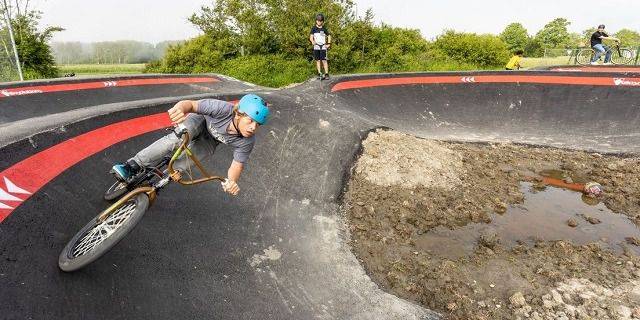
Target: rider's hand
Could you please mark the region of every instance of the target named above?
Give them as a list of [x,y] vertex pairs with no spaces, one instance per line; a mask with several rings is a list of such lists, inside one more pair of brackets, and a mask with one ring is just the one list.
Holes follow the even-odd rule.
[[168,110],[168,111],[171,121],[177,124],[181,123],[186,119],[187,113],[184,109],[182,105],[178,102],[175,106]]
[[332,44],[329,43],[325,44],[325,47],[328,49],[331,45]]
[[236,195],[239,193],[240,189],[236,182],[232,180],[228,179],[223,182],[222,184],[223,190],[228,193],[235,196]]

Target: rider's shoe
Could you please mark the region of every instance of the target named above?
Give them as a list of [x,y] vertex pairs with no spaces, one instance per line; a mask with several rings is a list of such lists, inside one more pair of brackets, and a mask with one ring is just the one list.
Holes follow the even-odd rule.
[[592,62],[589,64],[594,65],[598,65],[598,62]]
[[141,171],[141,167],[134,161],[130,160],[125,163],[121,164],[117,164],[113,166],[110,172],[120,181],[125,182],[129,180],[136,175]]
[[317,79],[320,80],[324,79],[323,78],[323,74],[322,73],[318,73]]
[[611,65],[614,63],[610,62],[607,62],[603,63],[603,65]]
[[324,80],[330,79],[329,78],[329,74],[327,73],[325,73],[322,78]]

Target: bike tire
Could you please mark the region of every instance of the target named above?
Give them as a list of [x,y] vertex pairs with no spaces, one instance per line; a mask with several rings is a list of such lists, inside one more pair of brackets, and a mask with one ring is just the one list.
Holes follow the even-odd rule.
[[627,49],[621,49],[613,52],[612,55],[611,59],[613,64],[620,65],[625,65],[630,63],[633,59],[633,53],[631,50]]
[[[87,223],[68,243],[60,254],[58,264],[60,269],[66,272],[72,272],[80,269],[100,258],[112,248],[132,230],[142,218],[149,206],[149,196],[145,193],[139,193],[116,208],[110,216],[103,222],[99,224],[97,216]],[[108,231],[104,227],[109,227]]]
[[596,53],[591,49],[581,49],[576,56],[576,62],[580,65],[589,65],[593,56]]
[[125,182],[117,181],[109,187],[105,192],[103,196],[104,200],[111,201],[121,197],[123,195],[129,191],[128,184]]

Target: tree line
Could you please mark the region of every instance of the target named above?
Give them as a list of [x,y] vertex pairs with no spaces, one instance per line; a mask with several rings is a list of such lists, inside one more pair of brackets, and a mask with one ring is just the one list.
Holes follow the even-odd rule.
[[[204,34],[177,45],[170,46],[162,59],[147,64],[146,71],[155,72],[188,73],[193,72],[214,72],[227,74],[241,79],[268,86],[278,86],[305,80],[316,71],[307,63],[311,58],[311,47],[308,40],[308,35],[316,13],[321,12],[325,14],[328,28],[332,35],[333,45],[328,53],[331,69],[338,73],[422,71],[489,69],[503,68],[510,55],[519,49],[524,50],[526,56],[541,57],[547,49],[566,49],[584,45],[591,34],[591,29],[580,34],[568,32],[569,21],[563,17],[550,21],[533,36],[519,23],[509,24],[500,35],[466,33],[447,30],[432,41],[425,39],[418,30],[394,27],[386,24],[374,24],[372,11],[368,10],[364,16],[357,16],[354,11],[354,3],[350,0],[311,0],[304,2],[293,0],[217,0],[210,6],[204,6],[188,19]],[[640,38],[635,31],[624,29],[615,33],[628,45],[640,45]]]
[[145,42],[126,40],[120,41],[111,41],[87,43],[79,42],[52,42],[51,48],[57,64],[117,64],[144,63],[162,58],[165,52],[169,46],[181,43],[182,41],[164,41],[157,44],[153,44]]
[[[506,27],[499,36],[506,44],[510,51],[523,50],[526,56],[535,57],[541,57],[544,53],[545,49],[570,49],[578,47],[586,47],[590,46],[589,40],[591,35],[598,29],[595,26],[580,33],[570,32],[567,27],[572,23],[565,18],[556,18],[548,23],[534,35],[530,35],[525,27],[520,23],[512,23],[506,26]],[[619,38],[624,46],[636,48],[640,46],[640,33],[630,29],[624,28],[610,34]]]

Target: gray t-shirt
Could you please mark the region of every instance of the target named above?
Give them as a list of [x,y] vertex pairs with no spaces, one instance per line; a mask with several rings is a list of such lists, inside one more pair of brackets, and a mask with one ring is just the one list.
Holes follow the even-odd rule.
[[232,135],[227,133],[227,129],[231,123],[233,116],[233,104],[225,101],[213,99],[204,99],[198,101],[198,114],[204,115],[209,133],[216,139],[222,143],[234,147],[233,159],[241,163],[246,163],[255,143],[255,136],[248,138],[243,137],[239,135]]

